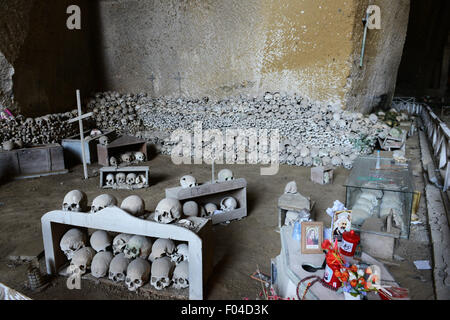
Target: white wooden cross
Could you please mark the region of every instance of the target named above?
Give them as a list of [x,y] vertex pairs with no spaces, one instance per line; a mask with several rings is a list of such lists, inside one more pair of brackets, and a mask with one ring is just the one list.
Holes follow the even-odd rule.
[[81,149],[82,153],[82,158],[84,173],[84,178],[88,180],[88,173],[86,160],[85,153],[85,144],[84,133],[83,124],[82,120],[89,117],[93,115],[93,112],[88,113],[83,115],[82,112],[81,107],[80,90],[76,90],[77,103],[78,113],[78,117],[74,118],[71,119],[66,122],[71,123],[78,121],[79,122],[80,134]]

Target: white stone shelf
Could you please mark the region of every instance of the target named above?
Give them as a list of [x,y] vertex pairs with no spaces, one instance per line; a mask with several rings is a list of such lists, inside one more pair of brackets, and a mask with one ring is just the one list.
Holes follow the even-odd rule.
[[194,231],[174,224],[161,224],[156,222],[135,217],[117,207],[109,207],[94,214],[56,210],[47,213],[41,218],[47,273],[54,276],[69,262],[59,247],[60,238],[70,229],[76,227],[87,229],[105,230],[111,232],[139,235],[155,238],[165,238],[188,243],[189,251],[189,300],[202,300],[204,288],[212,269],[213,247],[213,235],[211,229],[211,220],[196,217],[195,221],[198,226]]

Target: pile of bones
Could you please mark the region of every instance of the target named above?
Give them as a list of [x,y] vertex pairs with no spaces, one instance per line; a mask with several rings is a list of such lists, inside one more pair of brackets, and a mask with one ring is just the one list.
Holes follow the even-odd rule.
[[0,120],[0,134],[1,150],[6,151],[10,151],[14,149],[20,149],[24,147],[54,143],[58,143],[65,138],[74,135],[78,132],[78,126],[76,123],[68,124],[67,121],[77,116],[79,111],[73,110],[72,112],[68,112],[56,114],[49,114],[41,117],[33,118],[30,117],[26,118],[22,115],[19,115],[13,118],[8,118]]
[[[343,110],[337,105],[326,105],[297,96],[288,96],[277,93],[267,93],[261,98],[242,97],[213,101],[208,98],[198,99],[177,98],[151,98],[146,93],[134,94],[122,94],[115,92],[96,93],[88,104],[88,110],[94,112],[97,127],[103,129],[114,129],[120,132],[143,138],[154,144],[161,153],[170,155],[175,142],[171,140],[170,134],[175,130],[180,128],[193,131],[194,123],[202,122],[202,130],[215,129],[221,130],[224,137],[227,129],[253,129],[270,131],[278,130],[280,137],[280,163],[302,166],[334,165],[351,168],[353,161],[358,155],[371,153],[378,137],[382,139],[388,134],[390,128],[373,114],[367,117],[362,114]],[[202,143],[203,148],[207,147],[208,141]],[[246,141],[247,149],[250,141]]]

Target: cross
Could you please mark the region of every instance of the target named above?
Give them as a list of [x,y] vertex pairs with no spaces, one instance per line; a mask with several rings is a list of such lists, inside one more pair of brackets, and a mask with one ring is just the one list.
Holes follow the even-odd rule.
[[183,79],[180,74],[180,72],[178,72],[176,77],[175,77],[172,79],[178,80],[179,84],[179,94],[181,97],[181,80]]
[[149,79],[152,83],[152,88],[154,91],[154,80],[156,79],[154,75],[152,74]]
[[82,159],[85,179],[88,179],[88,175],[86,159],[85,154],[85,145],[83,124],[82,120],[89,117],[93,115],[93,112],[88,113],[83,115],[81,109],[81,107],[80,90],[76,90],[77,103],[78,113],[78,117],[74,118],[71,119],[67,121],[69,124],[77,121],[79,122],[80,134],[80,138],[82,154]]

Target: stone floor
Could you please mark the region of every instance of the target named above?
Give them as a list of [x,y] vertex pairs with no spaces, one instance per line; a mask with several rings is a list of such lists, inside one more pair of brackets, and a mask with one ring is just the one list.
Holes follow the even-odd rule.
[[[310,168],[290,166],[281,166],[277,176],[260,176],[260,166],[252,165],[233,165],[228,167],[233,170],[235,176],[247,178],[248,185],[248,216],[240,221],[234,221],[226,225],[217,225],[213,227],[216,238],[216,244],[213,273],[206,287],[205,299],[255,299],[261,290],[260,284],[248,276],[256,270],[257,266],[265,273],[270,273],[270,259],[280,254],[280,235],[275,231],[277,224],[277,200],[282,193],[287,182],[295,180],[301,193],[316,202],[313,212],[318,220],[330,225],[330,217],[325,214],[326,208],[331,207],[335,199],[345,203],[345,192],[344,183],[350,171],[340,168],[335,171],[334,184],[322,186],[310,182]],[[98,165],[89,166],[90,178],[86,181],[82,179],[82,165],[70,169],[69,174],[8,182],[0,185],[0,282],[5,284],[35,299],[160,299],[165,297],[151,294],[144,296],[129,292],[123,288],[110,287],[103,284],[83,281],[81,290],[68,290],[65,285],[65,279],[56,278],[47,289],[41,292],[30,292],[24,285],[26,278],[26,266],[18,262],[11,262],[8,258],[12,256],[31,256],[43,251],[40,218],[46,212],[60,208],[65,194],[70,190],[79,189],[86,192],[90,203],[94,197],[105,192],[99,188]],[[396,249],[396,260],[383,261],[400,285],[409,288],[412,299],[434,299],[432,276],[432,270],[416,270],[413,260],[431,260],[430,240],[427,232],[425,210],[425,201],[422,197],[419,213],[422,224],[412,226],[410,240],[399,240]],[[147,210],[152,211],[163,197],[165,188],[177,186],[179,178],[185,174],[193,174],[200,183],[209,180],[211,175],[210,165],[173,165],[169,157],[157,156],[146,163],[150,166],[151,184],[150,188],[132,192],[144,198]],[[424,189],[418,164],[420,157],[417,137],[412,137],[408,143],[408,155],[413,157],[413,167],[418,190]],[[122,190],[107,191],[116,196],[120,201],[130,194],[130,191]],[[226,166],[217,166],[216,170]],[[44,266],[41,259],[42,271]]]

